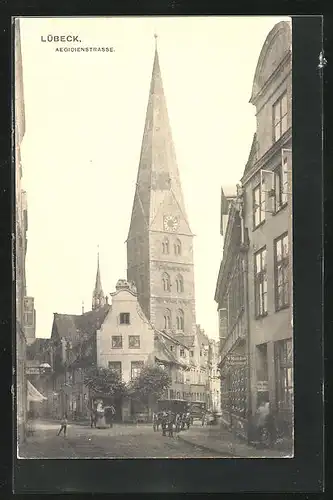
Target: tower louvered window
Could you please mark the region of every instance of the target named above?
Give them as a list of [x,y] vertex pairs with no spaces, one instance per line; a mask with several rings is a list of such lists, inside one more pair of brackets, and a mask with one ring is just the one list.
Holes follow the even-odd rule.
[[184,288],[183,277],[180,275],[179,274],[176,278],[176,289],[178,293],[180,293],[184,292]]
[[[167,308],[164,314],[164,328],[166,329],[170,329],[171,327],[171,311],[168,309]],[[170,350],[172,350],[171,347]]]
[[176,319],[177,326],[177,330],[184,331],[184,314],[183,310],[179,309],[177,312],[177,321]]
[[169,254],[169,242],[168,238],[164,238],[163,242],[162,243],[162,253],[165,254]]
[[175,255],[181,255],[181,242],[178,238],[175,242],[174,247],[174,251]]
[[162,279],[163,287],[164,291],[170,291],[170,276],[166,273],[164,273],[162,277]]

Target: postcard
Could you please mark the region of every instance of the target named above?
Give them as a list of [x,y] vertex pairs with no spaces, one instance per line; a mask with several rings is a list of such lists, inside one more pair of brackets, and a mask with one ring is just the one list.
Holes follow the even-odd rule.
[[23,17],[15,19],[14,121],[16,202],[16,362],[17,453],[18,459],[239,458],[293,458],[293,443],[292,200],[292,30],[290,17],[246,17]]

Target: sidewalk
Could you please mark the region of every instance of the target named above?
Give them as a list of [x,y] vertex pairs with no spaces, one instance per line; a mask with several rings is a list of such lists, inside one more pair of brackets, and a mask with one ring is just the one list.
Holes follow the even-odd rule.
[[224,426],[211,426],[203,427],[195,425],[188,430],[179,433],[179,439],[183,440],[183,441],[206,450],[236,458],[284,458],[291,457],[292,453],[285,451],[266,449],[258,449],[252,446],[250,446],[231,432]]

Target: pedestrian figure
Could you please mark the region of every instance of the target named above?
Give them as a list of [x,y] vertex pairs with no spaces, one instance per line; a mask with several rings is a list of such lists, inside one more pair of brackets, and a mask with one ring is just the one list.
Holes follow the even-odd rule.
[[91,410],[90,416],[90,420],[91,428],[95,427],[96,429],[96,415],[94,410]]
[[67,425],[68,421],[67,418],[67,414],[64,414],[64,415],[61,421],[61,426],[57,435],[58,436],[60,435],[63,430],[64,432],[64,437],[66,437]]
[[162,419],[163,417],[162,412],[158,412],[157,414],[156,427],[157,431],[159,430],[159,426],[162,425]]
[[174,436],[175,422],[175,421],[172,415],[170,415],[170,418],[168,420],[168,435],[169,437],[173,437]]
[[158,416],[154,411],[152,417],[153,425],[153,429],[155,433],[158,429]]
[[187,412],[186,415],[185,419],[187,427],[188,430],[190,428],[191,420],[191,416],[190,412]]
[[113,425],[113,422],[115,417],[116,411],[113,405],[111,405],[110,412],[110,426],[112,429]]
[[165,436],[166,436],[166,434],[168,423],[168,415],[164,410],[162,413],[162,435]]
[[270,447],[273,447],[276,442],[277,438],[277,432],[275,420],[273,413],[270,407],[270,403],[267,403],[268,407],[268,413],[266,417],[266,426],[268,434],[268,443]]
[[203,412],[202,417],[202,426],[205,426],[206,422],[206,416],[205,412]]
[[259,406],[256,413],[257,413],[257,421],[258,439],[261,444],[262,444],[264,440],[265,430],[267,430],[267,418],[269,414],[270,411],[269,406],[269,402],[267,402],[263,401]]

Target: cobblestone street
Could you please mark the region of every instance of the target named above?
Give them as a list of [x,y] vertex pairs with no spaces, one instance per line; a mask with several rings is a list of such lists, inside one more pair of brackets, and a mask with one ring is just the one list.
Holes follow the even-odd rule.
[[35,432],[20,449],[20,458],[47,458],[51,459],[60,458],[179,458],[215,458],[224,456],[215,452],[201,449],[193,444],[184,441],[179,437],[163,437],[161,431],[155,433],[150,425],[125,425],[117,424],[111,429],[92,429],[88,426],[73,424],[69,425],[67,431],[67,437],[56,435],[60,426],[55,422],[38,422],[35,426]]

